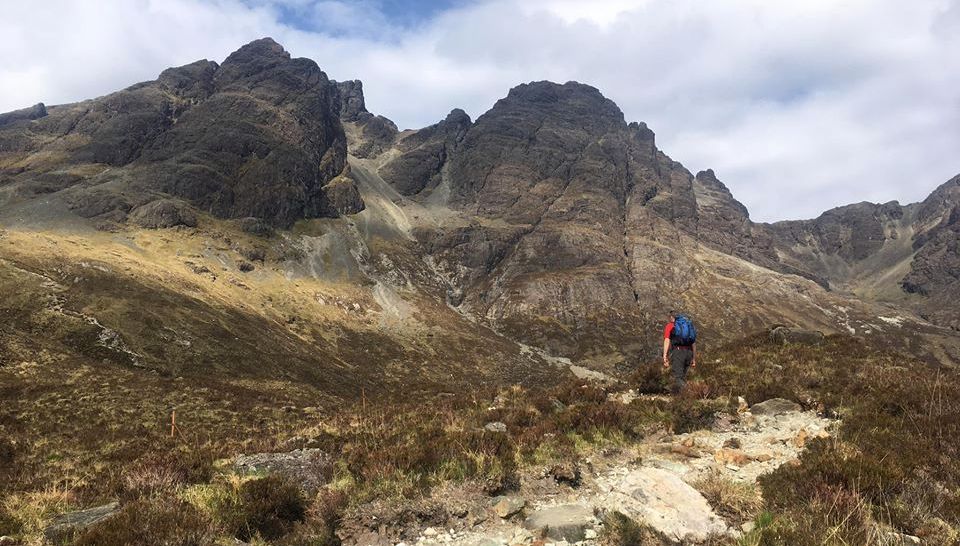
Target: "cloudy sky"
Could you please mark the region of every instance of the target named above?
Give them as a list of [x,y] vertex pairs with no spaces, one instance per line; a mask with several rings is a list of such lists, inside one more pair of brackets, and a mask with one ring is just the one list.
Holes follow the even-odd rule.
[[458,106],[476,118],[517,83],[544,79],[590,83],[619,104],[629,121],[644,120],[656,132],[659,147],[694,172],[711,167],[749,209],[755,221],[812,217],[831,207],[861,200],[914,202],[960,171],[960,0],[806,0],[798,3],[767,0],[354,0],[0,0],[0,112],[40,103],[54,104],[91,98],[156,76],[163,68],[205,58],[220,61],[240,45],[258,37],[273,36],[294,55],[312,58],[334,79],[362,79],[369,109],[393,119],[401,128],[425,127]]

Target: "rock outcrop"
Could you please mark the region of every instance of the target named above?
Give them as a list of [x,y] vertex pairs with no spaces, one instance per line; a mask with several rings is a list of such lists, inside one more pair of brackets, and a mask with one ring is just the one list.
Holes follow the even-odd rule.
[[115,515],[119,509],[119,503],[113,502],[108,504],[78,511],[62,514],[54,518],[44,530],[44,537],[52,543],[62,543],[72,538],[75,534]]
[[134,209],[129,217],[130,221],[141,227],[150,228],[166,228],[180,226],[196,227],[197,223],[196,215],[182,202],[171,199],[158,199]]
[[418,131],[400,140],[397,146],[401,154],[381,168],[380,175],[403,195],[414,195],[424,191],[431,191],[441,185],[442,171],[447,159],[456,149],[471,124],[470,117],[463,111],[456,108],[443,121]]
[[39,103],[34,106],[6,113],[0,113],[0,127],[20,121],[30,121],[39,119],[47,115],[46,107],[43,103]]

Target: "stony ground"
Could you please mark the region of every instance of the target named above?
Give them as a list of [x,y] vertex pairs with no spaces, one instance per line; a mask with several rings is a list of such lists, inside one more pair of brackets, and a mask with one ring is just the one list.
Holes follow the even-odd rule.
[[[485,498],[481,495],[462,495],[455,501],[465,506],[462,518],[451,528],[430,527],[406,530],[400,535],[414,537],[401,543],[372,532],[356,537],[354,544],[493,546],[531,544],[541,538],[540,544],[596,544],[603,527],[604,514],[618,511],[680,542],[697,543],[712,535],[740,535],[744,530],[719,516],[695,486],[699,480],[711,475],[737,482],[755,484],[757,477],[796,460],[810,438],[829,436],[833,422],[810,411],[803,411],[793,402],[776,399],[749,407],[743,404],[738,415],[722,415],[711,429],[680,435],[661,433],[632,448],[601,453],[581,466],[564,469],[547,469],[527,475],[518,493],[506,497]],[[628,392],[620,396],[625,402],[637,396]],[[456,497],[449,490],[438,494],[447,499]]]

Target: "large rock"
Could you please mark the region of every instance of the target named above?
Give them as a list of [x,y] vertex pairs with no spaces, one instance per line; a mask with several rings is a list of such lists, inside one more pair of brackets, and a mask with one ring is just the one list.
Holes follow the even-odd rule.
[[603,500],[603,508],[612,511],[619,511],[631,518],[644,523],[666,536],[684,543],[701,543],[712,535],[728,534],[730,530],[725,523],[713,510],[705,498],[673,472],[657,468],[647,467],[632,472],[617,481],[612,491]]
[[494,499],[493,509],[499,518],[508,518],[522,511],[526,505],[526,501],[519,497],[508,497],[502,496]]
[[336,102],[340,117],[342,121],[352,122],[365,120],[373,115],[366,110],[362,82],[358,80],[347,80],[349,81],[336,82]]
[[119,503],[114,502],[108,504],[80,511],[67,513],[56,517],[44,530],[44,536],[50,543],[60,543],[68,539],[76,533],[113,516],[119,509]]
[[564,540],[571,543],[582,541],[586,536],[586,530],[594,527],[597,521],[592,509],[587,506],[576,504],[540,508],[525,520],[523,525],[526,529],[537,532],[544,532],[547,537],[559,541]]
[[311,448],[305,448],[288,452],[274,453],[264,453],[241,455],[234,459],[233,466],[237,471],[245,473],[271,473],[285,476],[297,483],[309,494],[316,493],[330,478],[333,468],[333,461],[329,454],[319,449]]
[[371,158],[379,155],[390,148],[397,136],[398,132],[397,126],[390,120],[383,116],[377,115],[367,119],[360,124],[360,141],[351,149],[351,153],[358,157],[365,158]]
[[326,204],[324,210],[327,215],[332,216],[342,216],[355,214],[364,210],[365,205],[361,195],[354,181],[347,177],[339,177],[324,187]]
[[774,416],[787,413],[801,411],[802,407],[798,404],[792,401],[780,398],[774,398],[753,405],[750,409],[752,414],[757,415]]
[[781,325],[770,330],[769,336],[772,341],[782,344],[793,343],[809,345],[821,345],[825,339],[825,335],[820,331],[795,328],[788,328]]

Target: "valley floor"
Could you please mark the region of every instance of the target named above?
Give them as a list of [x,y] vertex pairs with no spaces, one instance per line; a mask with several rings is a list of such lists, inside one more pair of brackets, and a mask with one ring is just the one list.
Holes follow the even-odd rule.
[[[404,401],[365,397],[334,412],[307,406],[311,396],[292,397],[281,407],[252,389],[234,400],[222,386],[180,387],[198,398],[206,418],[197,422],[185,408],[183,428],[171,437],[160,406],[151,418],[142,413],[155,390],[129,388],[143,372],[133,369],[95,383],[77,380],[112,368],[65,371],[62,377],[47,363],[2,367],[4,390],[17,393],[0,411],[6,433],[0,446],[3,467],[0,532],[23,544],[60,543],[106,546],[125,544],[210,544],[345,545],[448,544],[476,546],[578,542],[608,546],[686,543],[760,545],[885,544],[957,544],[960,534],[960,381],[953,370],[939,369],[838,335],[818,345],[774,342],[764,334],[706,352],[683,396],[663,396],[664,379],[657,363],[639,364],[634,374],[606,384],[573,377],[557,386],[480,389],[460,395],[417,396]],[[104,419],[92,413],[68,415],[71,404],[112,395],[103,402]],[[47,429],[23,427],[37,407],[46,413]],[[51,419],[52,406],[64,407],[62,419]],[[79,526],[76,522],[98,514],[106,518]],[[72,438],[87,439],[72,448]]]

